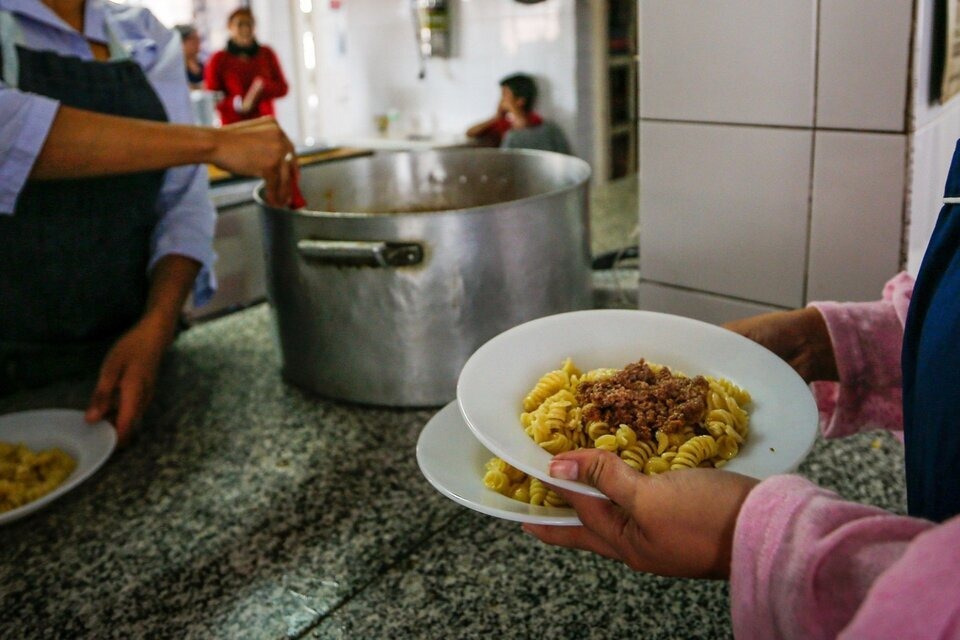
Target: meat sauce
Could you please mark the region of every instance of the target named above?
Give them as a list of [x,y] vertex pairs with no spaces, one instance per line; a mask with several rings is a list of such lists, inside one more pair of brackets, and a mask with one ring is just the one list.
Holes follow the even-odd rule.
[[576,393],[585,422],[603,421],[613,427],[625,424],[632,428],[640,439],[652,440],[657,430],[669,434],[682,432],[685,426],[694,427],[701,424],[706,414],[709,383],[701,376],[686,378],[674,376],[666,366],[656,372],[642,359],[626,366],[612,377],[597,381],[579,383]]

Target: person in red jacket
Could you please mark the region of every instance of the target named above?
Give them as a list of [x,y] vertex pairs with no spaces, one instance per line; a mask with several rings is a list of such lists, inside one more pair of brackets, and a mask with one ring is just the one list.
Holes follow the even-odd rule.
[[244,7],[232,12],[227,20],[230,36],[226,49],[218,52],[208,62],[205,72],[205,83],[208,90],[223,92],[224,98],[217,106],[222,124],[226,125],[245,120],[274,115],[273,100],[285,96],[288,91],[288,85],[275,54],[269,47],[259,44],[255,37],[255,22],[252,12]]

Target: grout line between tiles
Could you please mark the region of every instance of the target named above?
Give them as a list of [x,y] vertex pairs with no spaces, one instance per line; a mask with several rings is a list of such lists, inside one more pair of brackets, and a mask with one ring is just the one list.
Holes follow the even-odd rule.
[[763,301],[733,296],[725,293],[719,293],[715,291],[704,290],[695,288],[647,278],[641,278],[638,284],[650,284],[685,292],[705,295],[711,297],[718,298],[727,301],[744,303],[779,309],[788,310],[794,309],[795,307]]
[[640,119],[641,124],[649,123],[690,125],[761,129],[781,130],[805,132],[823,132],[880,135],[902,136],[907,132],[901,131],[870,129],[859,129],[839,127],[818,127],[814,124],[810,126],[746,123],[697,120],[687,120],[663,118],[647,118]]
[[808,304],[813,228],[815,179],[816,171],[816,159],[818,110],[819,69],[821,41],[822,1],[818,0],[816,7],[817,12],[816,21],[816,40],[814,49],[813,88],[813,117],[814,129],[812,133],[811,140],[808,186],[808,200],[803,277],[802,288],[802,306]]

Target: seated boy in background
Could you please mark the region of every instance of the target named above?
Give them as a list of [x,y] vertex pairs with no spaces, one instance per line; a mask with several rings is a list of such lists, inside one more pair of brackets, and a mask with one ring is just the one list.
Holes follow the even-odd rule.
[[570,153],[569,145],[562,131],[555,123],[547,122],[533,109],[538,93],[537,86],[533,78],[529,75],[518,73],[506,77],[500,81],[501,95],[496,114],[492,117],[469,128],[467,132],[467,136],[478,140],[481,146],[536,149],[566,153]]
[[507,133],[513,129],[522,129],[539,126],[543,121],[540,115],[533,110],[538,93],[536,84],[532,77],[518,73],[504,78],[500,81],[501,95],[496,114],[492,117],[469,128],[467,132],[467,137],[476,138],[484,146],[498,147]]

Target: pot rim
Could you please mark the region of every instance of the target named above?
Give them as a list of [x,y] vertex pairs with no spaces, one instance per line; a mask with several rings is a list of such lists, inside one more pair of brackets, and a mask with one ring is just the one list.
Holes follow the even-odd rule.
[[[253,199],[265,212],[319,218],[362,219],[378,219],[384,216],[399,217],[407,216],[420,218],[426,216],[446,215],[452,213],[472,213],[516,203],[527,203],[556,196],[560,194],[578,189],[591,179],[592,169],[588,162],[575,156],[550,151],[527,149],[497,149],[464,147],[460,148],[400,151],[391,153],[410,155],[420,155],[433,154],[452,155],[464,153],[502,154],[519,156],[523,155],[536,157],[551,156],[558,156],[577,166],[581,174],[572,184],[563,187],[526,197],[478,206],[411,213],[407,212],[366,212],[322,211],[311,209],[291,209],[287,207],[275,207],[267,204],[261,196],[266,182],[262,180],[254,186]],[[369,160],[367,157],[343,160],[340,162],[353,162]]]

